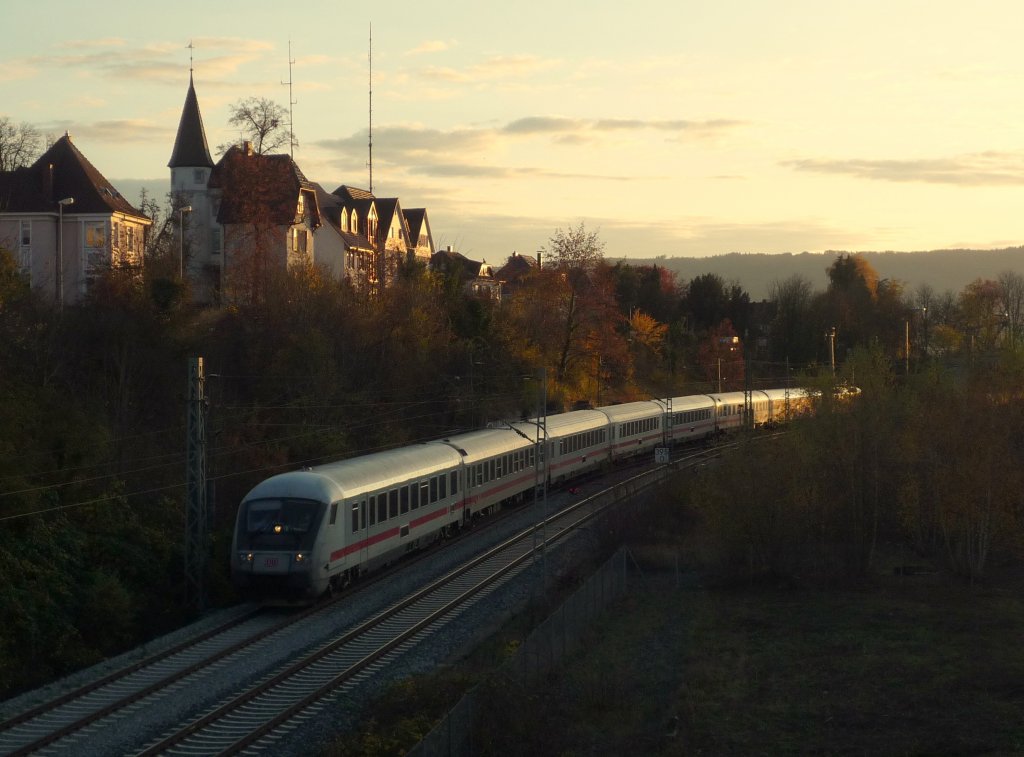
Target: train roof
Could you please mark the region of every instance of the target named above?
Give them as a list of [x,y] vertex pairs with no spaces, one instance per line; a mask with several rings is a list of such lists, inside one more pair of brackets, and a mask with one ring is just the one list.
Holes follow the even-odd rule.
[[[716,405],[733,403],[742,404],[745,402],[745,392],[741,391],[736,392],[714,393],[709,395]],[[765,393],[760,390],[754,390],[751,392],[752,400],[755,401],[766,399]]]
[[279,474],[259,483],[246,495],[245,500],[269,497],[295,497],[330,502],[401,484],[410,480],[458,467],[460,454],[450,446],[443,444],[419,444],[412,446],[351,458],[306,469]]
[[787,398],[791,400],[798,399],[808,399],[811,395],[807,388],[798,387],[787,388],[769,389],[763,391],[771,401],[785,401]]
[[444,444],[456,450],[466,464],[471,464],[483,459],[532,447],[535,443],[530,437],[522,435],[512,428],[489,428],[449,437],[429,444]]
[[[672,410],[674,412],[698,409],[709,409],[714,407],[714,401],[709,395],[689,395],[671,398]],[[656,400],[660,406],[664,407],[666,400]]]
[[663,407],[653,400],[647,400],[603,407],[599,410],[613,423],[620,423],[655,416],[660,416],[663,412]]

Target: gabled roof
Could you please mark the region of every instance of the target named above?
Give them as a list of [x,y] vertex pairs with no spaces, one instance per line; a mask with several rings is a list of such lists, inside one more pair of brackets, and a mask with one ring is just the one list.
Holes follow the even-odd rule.
[[482,262],[472,260],[458,252],[449,249],[438,251],[431,255],[429,265],[431,270],[450,276],[458,272],[463,280],[478,277]]
[[276,225],[291,225],[295,219],[300,192],[307,191],[313,228],[319,226],[321,222],[315,187],[304,175],[289,155],[265,155],[251,154],[236,145],[230,148],[212,169],[208,187],[221,190],[221,201],[217,219],[220,224],[254,223],[260,220]]
[[396,217],[399,221],[402,230],[405,237],[404,243],[408,245],[409,239],[409,232],[408,225],[403,212],[398,198],[376,198],[376,204],[378,213],[379,229],[379,233],[385,238]]
[[367,238],[361,234],[355,234],[340,228],[341,214],[344,204],[341,198],[336,195],[329,193],[319,184],[313,183],[316,194],[322,220],[341,237],[347,248],[352,249],[373,250]]
[[516,283],[525,276],[536,270],[538,264],[536,259],[530,256],[519,255],[517,252],[513,252],[504,265],[495,273],[495,277],[503,281]]
[[335,190],[333,194],[348,200],[372,200],[376,198],[372,193],[366,190],[346,185],[342,185]]
[[430,234],[430,229],[425,208],[416,208],[414,209],[403,209],[403,213],[405,217],[409,232],[410,245],[418,246],[421,233]]
[[182,112],[174,145],[168,167],[172,168],[183,167],[213,167],[214,163],[211,158],[191,73],[190,82]]
[[342,185],[333,192],[334,195],[341,199],[343,205],[348,208],[356,210],[360,218],[365,219],[369,216],[371,208],[376,208],[376,201],[373,195],[367,191]]
[[85,157],[72,142],[69,134],[64,134],[32,166],[9,172],[0,172],[0,212],[56,212],[56,201],[70,197],[74,198],[75,203],[64,211],[70,214],[110,214],[118,212],[146,220],[145,215],[133,206],[113,186]]

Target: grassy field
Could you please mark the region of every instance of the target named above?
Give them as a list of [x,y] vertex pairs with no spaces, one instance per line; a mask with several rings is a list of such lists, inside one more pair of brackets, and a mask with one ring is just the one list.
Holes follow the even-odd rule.
[[[854,589],[828,590],[772,585],[720,588],[703,587],[695,575],[681,576],[647,570],[631,596],[617,606],[591,634],[580,653],[542,685],[526,690],[494,690],[477,743],[480,755],[820,755],[933,755],[1024,754],[1024,597],[1020,580],[1007,574],[984,586],[967,586],[940,574],[901,576],[879,574],[869,585]],[[499,657],[525,630],[517,620],[462,668],[400,686],[389,697],[390,722],[374,722],[344,754],[402,754],[423,724],[423,703],[480,677],[489,657]]]

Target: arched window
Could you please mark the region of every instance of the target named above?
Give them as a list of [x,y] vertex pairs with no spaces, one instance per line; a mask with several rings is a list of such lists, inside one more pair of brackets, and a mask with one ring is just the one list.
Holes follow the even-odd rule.
[[351,233],[358,233],[358,213],[354,208],[351,212],[350,225],[350,229]]

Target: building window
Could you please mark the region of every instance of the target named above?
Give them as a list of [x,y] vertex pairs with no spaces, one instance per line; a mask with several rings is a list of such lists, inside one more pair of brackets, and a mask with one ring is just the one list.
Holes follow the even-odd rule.
[[194,169],[193,180],[195,184],[201,185],[205,183],[206,178],[204,169],[198,168],[199,169]]
[[222,249],[222,230],[220,226],[216,226],[212,229],[211,236],[211,256],[220,256]]
[[106,249],[106,242],[105,225],[101,223],[91,223],[86,225],[86,241],[85,243],[86,247],[96,249]]
[[19,265],[22,272],[31,272],[31,221],[20,221],[20,228]]
[[351,213],[350,226],[350,232],[356,234],[358,233],[358,212],[353,209]]

